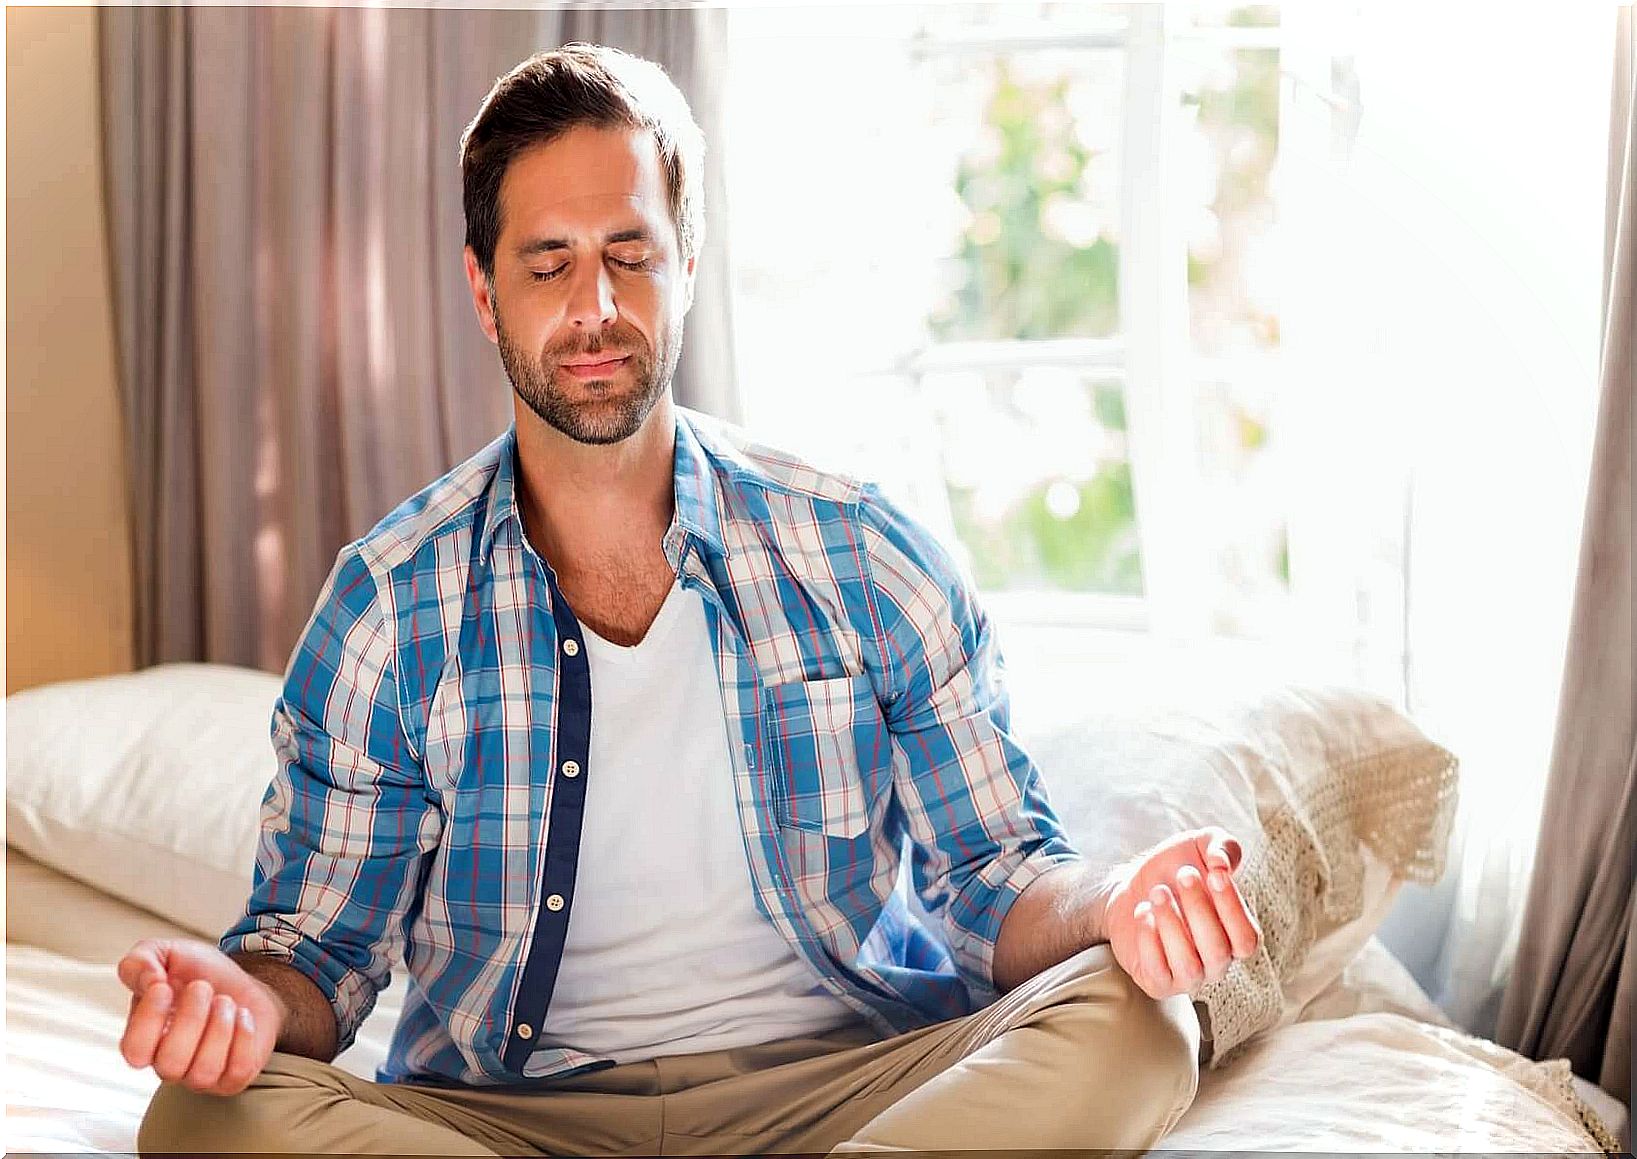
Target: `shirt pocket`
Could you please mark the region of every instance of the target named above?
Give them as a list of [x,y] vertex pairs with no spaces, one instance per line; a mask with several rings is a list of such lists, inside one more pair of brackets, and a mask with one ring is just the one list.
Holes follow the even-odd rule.
[[890,783],[891,757],[890,737],[869,677],[865,676],[794,682],[765,687],[764,716],[779,784],[778,819],[784,825],[837,838],[854,839],[869,829],[872,805]]

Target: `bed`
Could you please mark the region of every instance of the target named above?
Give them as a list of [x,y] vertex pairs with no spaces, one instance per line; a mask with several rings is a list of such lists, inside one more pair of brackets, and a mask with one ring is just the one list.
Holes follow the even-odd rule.
[[[1441,869],[1454,762],[1399,716],[1348,691],[1284,690],[1221,709],[1107,714],[1036,745],[1044,769],[1062,768],[1053,798],[1090,857],[1113,856],[1206,810],[1248,838],[1245,875],[1266,936],[1264,952],[1196,995],[1211,1050],[1195,1101],[1161,1146],[1165,1153],[1201,1151],[1613,1153],[1628,1109],[1570,1073],[1565,1060],[1533,1061],[1454,1027],[1374,934],[1399,883]],[[201,665],[175,666],[9,697],[6,981],[7,1153],[133,1153],[137,1125],[156,1079],[126,1066],[116,1050],[128,1002],[111,965],[140,936],[196,936],[215,925],[246,883],[256,806],[272,758],[259,750],[277,677]],[[402,992],[392,987],[337,1065],[369,1078],[385,1052]],[[1370,784],[1361,767],[1389,786],[1361,805],[1356,791],[1343,795],[1340,813],[1326,786]],[[234,819],[204,842],[192,838],[213,808]],[[1097,766],[1105,776],[1074,777],[1076,762]],[[1365,758],[1390,753],[1391,776]],[[1111,768],[1140,769],[1142,776],[1106,775]]]

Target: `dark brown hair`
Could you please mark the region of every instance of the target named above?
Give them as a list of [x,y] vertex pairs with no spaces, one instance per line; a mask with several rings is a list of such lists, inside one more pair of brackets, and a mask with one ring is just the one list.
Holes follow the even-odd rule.
[[525,149],[549,142],[575,127],[646,129],[653,133],[666,176],[669,206],[684,263],[696,254],[703,238],[703,136],[681,92],[657,64],[610,47],[578,42],[536,53],[498,78],[460,139],[466,239],[492,288],[494,277],[494,255],[502,228],[500,190],[510,161]]

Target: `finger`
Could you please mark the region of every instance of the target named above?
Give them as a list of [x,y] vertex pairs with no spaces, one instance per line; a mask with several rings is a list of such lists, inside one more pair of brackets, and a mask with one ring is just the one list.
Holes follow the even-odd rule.
[[149,987],[140,997],[133,996],[135,1005],[121,1040],[120,1052],[130,1066],[145,1067],[152,1063],[156,1046],[160,1039],[171,1011],[174,997],[171,987],[164,982]]
[[231,1049],[225,1069],[217,1085],[216,1092],[223,1095],[238,1094],[258,1075],[266,1063],[270,1050],[259,1041],[254,1017],[249,1007],[239,1006],[237,1013]]
[[197,978],[185,988],[177,1002],[171,1024],[156,1049],[153,1064],[155,1072],[165,1081],[181,1082],[187,1074],[207,1023],[214,991],[212,985]]
[[1201,962],[1205,981],[1216,981],[1222,979],[1233,960],[1233,947],[1212,897],[1208,895],[1203,876],[1195,866],[1185,864],[1176,872],[1177,894],[1192,943]]
[[237,1004],[227,995],[217,995],[211,1002],[204,1029],[183,1083],[192,1090],[205,1093],[215,1087],[224,1070],[235,1033]]
[[1200,851],[1204,864],[1209,868],[1215,868],[1231,874],[1239,866],[1243,853],[1242,845],[1223,828],[1212,826],[1200,831],[1196,844]]
[[1176,985],[1185,990],[1193,988],[1203,977],[1204,971],[1172,892],[1167,886],[1161,884],[1154,887],[1151,896],[1154,906],[1161,943],[1164,948],[1170,971]]
[[1144,901],[1136,906],[1134,912],[1137,922],[1137,939],[1138,960],[1145,978],[1151,981],[1153,989],[1143,988],[1153,997],[1161,997],[1171,992],[1174,983],[1158,933],[1157,922],[1151,902]]
[[1208,881],[1210,894],[1223,929],[1227,935],[1235,958],[1248,958],[1256,952],[1261,940],[1261,930],[1235,881],[1226,875],[1213,870]]
[[117,972],[121,982],[135,993],[139,993],[154,983],[165,979],[166,972],[155,942],[145,941],[137,943],[119,962]]

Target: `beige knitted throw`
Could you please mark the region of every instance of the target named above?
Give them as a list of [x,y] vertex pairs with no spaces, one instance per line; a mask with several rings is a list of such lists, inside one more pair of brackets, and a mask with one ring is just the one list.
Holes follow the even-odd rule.
[[1457,760],[1451,753],[1426,740],[1399,748],[1367,754],[1332,766],[1329,775],[1291,779],[1285,803],[1263,818],[1263,840],[1246,842],[1246,859],[1238,875],[1240,886],[1264,933],[1256,955],[1234,963],[1221,981],[1202,985],[1195,997],[1208,1011],[1211,1067],[1222,1066],[1253,1035],[1276,1024],[1282,1012],[1283,984],[1294,976],[1317,937],[1359,916],[1363,907],[1364,860],[1359,847],[1366,844],[1400,879],[1425,884],[1435,882],[1443,872],[1457,794]]

